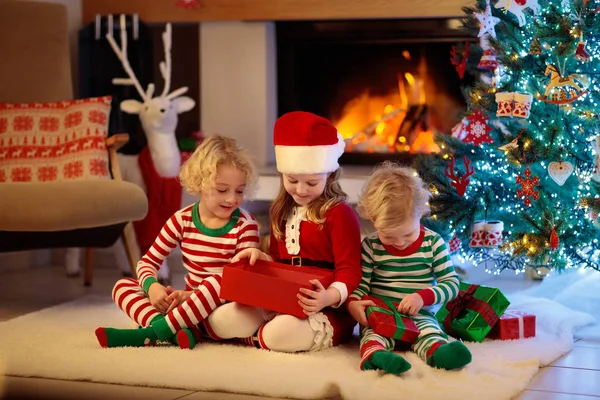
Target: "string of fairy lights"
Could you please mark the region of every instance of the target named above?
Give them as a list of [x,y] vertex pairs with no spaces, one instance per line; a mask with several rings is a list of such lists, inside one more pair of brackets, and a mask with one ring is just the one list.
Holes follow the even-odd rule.
[[[600,4],[593,1],[577,0],[569,1],[561,0],[547,1],[539,0],[539,13],[526,12],[526,24],[520,27],[514,18],[497,9],[492,13],[502,20],[496,26],[497,41],[493,44],[504,51],[498,54],[499,67],[493,73],[492,84],[474,87],[468,93],[469,110],[488,107],[486,111],[494,130],[491,134],[495,142],[481,145],[486,151],[486,159],[477,159],[475,149],[470,149],[476,171],[464,196],[465,201],[479,202],[480,209],[494,209],[484,217],[504,219],[504,243],[498,249],[461,247],[457,256],[463,260],[486,266],[486,272],[498,274],[506,268],[522,274],[526,265],[536,268],[560,265],[565,268],[586,267],[600,269],[599,229],[594,224],[596,217],[590,217],[590,200],[599,196],[592,186],[596,137],[600,135],[600,78],[600,45],[600,13],[595,15]],[[502,119],[495,116],[495,92],[507,91],[533,94],[529,119],[510,122],[526,131],[519,139],[517,148],[502,150],[497,148],[506,142],[507,132]],[[587,90],[574,101],[563,104],[550,104],[541,100],[548,79],[548,64],[555,64],[563,77],[572,76],[587,82]],[[517,195],[517,178],[525,179],[524,170],[528,167],[541,183],[532,187],[548,200],[531,200],[532,206],[527,206]],[[571,161],[574,165],[573,172],[566,185],[558,187],[548,178],[548,169],[552,161]],[[573,57],[575,46],[583,41],[589,58],[586,63]],[[555,250],[551,249],[549,232],[557,227],[560,244]],[[462,222],[454,226],[455,232],[463,237],[469,236],[471,228]],[[540,40],[541,53],[532,55],[530,49],[533,40]],[[441,145],[443,158],[450,158],[452,149]],[[478,26],[472,12],[464,26]],[[486,1],[477,1],[477,12],[485,11]],[[439,188],[432,188],[435,195]],[[493,193],[492,198],[483,195]],[[508,132],[514,138],[517,134]]]

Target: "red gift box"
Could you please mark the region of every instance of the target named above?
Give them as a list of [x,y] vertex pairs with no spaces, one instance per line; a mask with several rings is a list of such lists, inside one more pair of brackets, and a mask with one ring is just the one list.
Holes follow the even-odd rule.
[[244,259],[237,262],[224,266],[221,285],[220,297],[223,299],[295,316],[299,318],[308,318],[298,303],[299,288],[315,289],[309,281],[315,279],[319,280],[326,289],[333,280],[333,271],[312,267],[302,266],[302,267],[262,260],[257,260],[254,265],[249,265],[248,260]]
[[493,339],[499,339],[503,340],[529,338],[535,336],[536,326],[536,319],[535,315],[509,309],[501,316],[499,321],[494,325],[487,337]]
[[373,331],[379,335],[400,340],[409,343],[414,343],[420,332],[416,325],[410,316],[397,312],[398,303],[370,296],[363,296],[362,300],[372,300],[377,305],[367,307],[366,313],[368,322]]

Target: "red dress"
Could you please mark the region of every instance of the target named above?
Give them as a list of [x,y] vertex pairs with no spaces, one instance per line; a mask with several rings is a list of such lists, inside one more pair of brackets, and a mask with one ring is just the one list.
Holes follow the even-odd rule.
[[[270,254],[274,261],[280,261],[290,260],[294,257],[302,257],[302,266],[315,266],[321,268],[332,268],[334,273],[332,286],[336,287],[342,294],[342,305],[346,299],[359,285],[361,278],[361,244],[360,227],[358,218],[351,206],[346,203],[340,203],[327,211],[324,223],[320,225],[306,220],[294,221],[291,213],[287,222],[284,240],[278,241],[271,232]],[[330,307],[321,310],[327,317],[334,331],[333,338],[333,345],[337,345],[351,335],[356,322],[343,306],[338,308]],[[297,207],[292,213],[297,212],[301,209]]]

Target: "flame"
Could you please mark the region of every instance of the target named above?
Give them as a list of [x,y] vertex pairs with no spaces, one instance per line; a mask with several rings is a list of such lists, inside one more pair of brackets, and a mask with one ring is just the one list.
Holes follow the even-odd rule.
[[[434,132],[430,130],[415,132],[411,132],[410,136],[415,139],[410,146],[406,137],[399,134],[400,127],[406,116],[408,108],[412,105],[422,105],[426,104],[425,86],[427,73],[425,60],[423,57],[419,64],[417,77],[409,72],[397,73],[398,91],[392,91],[386,96],[372,96],[367,89],[358,96],[347,103],[340,118],[334,123],[340,133],[348,141],[347,150],[374,152],[392,152],[396,151],[416,153],[423,153],[440,152],[439,148],[433,140]],[[406,51],[401,54],[406,59],[411,59],[410,53]]]

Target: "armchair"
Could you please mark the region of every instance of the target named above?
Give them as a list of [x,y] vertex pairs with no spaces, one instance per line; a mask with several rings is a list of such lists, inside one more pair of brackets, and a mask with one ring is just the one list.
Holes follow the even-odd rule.
[[[102,179],[54,180],[50,182],[0,182],[0,252],[59,247],[86,247],[84,285],[92,285],[93,247],[107,247],[122,239],[133,276],[139,255],[131,221],[143,219],[148,209],[147,198],[143,190],[134,184],[122,181],[116,158],[116,150],[128,141],[128,134],[117,134],[106,139],[112,179]],[[0,103],[34,103],[63,101],[73,99],[72,82],[69,53],[66,9],[64,5],[12,0],[2,0],[0,4],[0,53],[3,61],[0,65]]]

